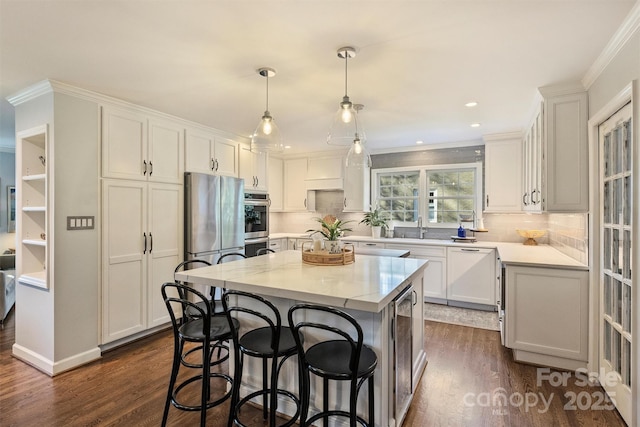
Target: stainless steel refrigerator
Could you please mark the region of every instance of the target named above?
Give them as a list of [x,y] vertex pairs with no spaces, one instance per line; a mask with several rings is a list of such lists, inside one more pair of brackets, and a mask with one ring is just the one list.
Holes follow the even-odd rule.
[[185,178],[185,259],[201,259],[215,264],[221,255],[231,252],[239,252],[244,253],[244,180],[232,177],[218,176],[187,172]]

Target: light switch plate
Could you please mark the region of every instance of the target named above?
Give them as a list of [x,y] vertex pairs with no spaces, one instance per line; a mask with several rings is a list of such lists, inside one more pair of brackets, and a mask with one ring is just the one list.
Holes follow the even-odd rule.
[[95,228],[95,216],[67,216],[67,230],[87,230]]

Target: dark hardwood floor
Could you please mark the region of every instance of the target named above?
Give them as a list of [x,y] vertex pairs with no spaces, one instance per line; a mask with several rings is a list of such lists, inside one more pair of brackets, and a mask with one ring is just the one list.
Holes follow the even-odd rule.
[[[425,328],[428,365],[404,424],[408,426],[603,426],[612,427],[625,425],[616,410],[606,409],[607,402],[600,402],[601,388],[588,386],[578,387],[573,374],[565,386],[552,387],[547,380],[538,384],[536,367],[513,362],[510,352],[500,345],[499,334],[493,331],[426,321]],[[0,332],[0,426],[160,426],[172,354],[173,339],[169,330],[104,354],[101,360],[51,378],[11,356],[11,347],[14,341],[14,315],[12,311]],[[170,408],[169,426],[194,426],[199,424],[199,413],[189,413]],[[208,426],[226,426],[228,402],[208,411]],[[265,425],[258,412],[242,414],[251,425]]]

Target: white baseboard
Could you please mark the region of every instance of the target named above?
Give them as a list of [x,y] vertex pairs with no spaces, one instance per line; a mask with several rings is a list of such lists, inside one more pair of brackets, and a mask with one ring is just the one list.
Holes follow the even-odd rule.
[[54,362],[33,351],[18,344],[12,345],[12,352],[13,356],[43,372],[50,376],[54,376],[61,373],[101,358],[101,353],[100,348],[96,347],[85,352],[74,355],[57,362]]

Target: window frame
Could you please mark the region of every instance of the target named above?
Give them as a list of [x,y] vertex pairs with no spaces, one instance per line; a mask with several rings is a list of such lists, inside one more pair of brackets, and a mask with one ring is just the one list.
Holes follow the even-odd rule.
[[[372,206],[378,206],[379,182],[379,175],[393,173],[419,172],[418,185],[418,217],[423,218],[423,226],[430,228],[456,228],[460,225],[457,223],[444,223],[436,224],[428,222],[428,199],[429,201],[427,177],[428,172],[448,170],[451,171],[474,170],[475,174],[475,188],[474,207],[476,221],[482,217],[483,183],[482,166],[482,162],[475,162],[471,163],[463,163],[409,166],[371,169],[371,194]],[[413,227],[417,226],[417,221],[408,222],[394,221],[394,224],[401,227]]]

